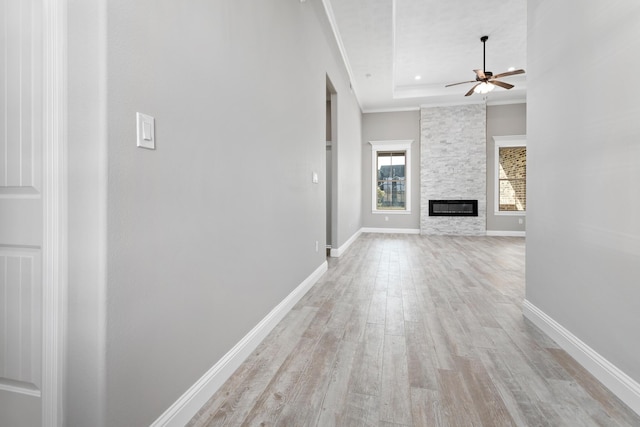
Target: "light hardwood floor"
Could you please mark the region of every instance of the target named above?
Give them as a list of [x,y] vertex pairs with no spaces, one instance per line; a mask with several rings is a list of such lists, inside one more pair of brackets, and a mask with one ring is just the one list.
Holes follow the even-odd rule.
[[524,239],[499,237],[447,237],[363,234],[342,258],[329,260],[329,270],[192,420],[190,426],[578,426],[640,426],[640,419],[562,350],[522,316],[521,306],[524,298]]

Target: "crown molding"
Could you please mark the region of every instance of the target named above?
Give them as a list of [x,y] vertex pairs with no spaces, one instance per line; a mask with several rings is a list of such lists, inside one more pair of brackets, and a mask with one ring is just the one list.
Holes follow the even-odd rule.
[[325,13],[329,22],[340,53],[349,79],[349,84],[360,109],[362,112],[362,106],[359,100],[358,94],[353,73],[344,45],[330,1],[331,0],[321,0],[324,7]]

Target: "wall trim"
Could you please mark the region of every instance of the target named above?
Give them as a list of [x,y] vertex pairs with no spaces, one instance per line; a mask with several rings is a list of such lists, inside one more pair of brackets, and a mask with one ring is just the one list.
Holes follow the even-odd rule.
[[397,107],[379,108],[367,109],[363,110],[363,114],[386,113],[401,112],[416,111],[420,111],[420,107],[418,106],[409,106],[405,107]]
[[635,412],[640,414],[640,384],[633,379],[553,319],[529,301],[525,300],[523,304],[523,315],[554,340],[564,350],[608,388]]
[[42,380],[41,391],[42,425],[46,427],[55,427],[65,425],[64,402],[65,389],[66,319],[67,285],[67,238],[68,234],[67,217],[67,130],[67,0],[59,1],[44,1],[42,7],[43,73],[42,101],[43,217],[42,274],[43,291],[42,296],[43,333],[42,340]]
[[332,248],[330,251],[330,256],[333,257],[339,257],[347,251],[347,250],[355,241],[362,233],[362,229],[360,229],[350,237],[343,245],[338,248]]
[[487,236],[491,236],[512,237],[526,237],[526,231],[516,231],[496,230],[487,230],[486,233]]
[[459,106],[463,106],[481,104],[486,106],[486,100],[483,98],[478,98],[463,100],[448,100],[448,97],[447,100],[440,100],[429,103],[427,102],[420,104],[420,110],[430,108],[448,107]]
[[420,235],[420,229],[396,228],[381,228],[367,227],[363,227],[361,230],[362,233],[370,233],[393,234],[415,234]]
[[[494,174],[493,178],[494,192],[494,207],[493,205],[494,215],[517,216],[526,216],[526,211],[503,211],[501,212],[499,208],[500,196],[500,167],[499,152],[502,147],[526,147],[527,135],[502,135],[500,136],[493,136],[494,144]],[[489,210],[490,206],[487,206],[487,210]]]
[[508,99],[494,100],[488,99],[487,102],[487,106],[513,105],[514,104],[525,104],[527,103],[526,98],[526,93],[524,97],[520,97],[513,99]]
[[354,76],[339,29],[330,1],[331,0],[322,0],[323,7],[331,28],[345,67],[349,80],[350,87],[354,95],[360,109],[362,112],[362,107],[359,100],[357,89],[356,89]]
[[226,354],[197,381],[152,424],[151,427],[181,427],[187,424],[209,399],[224,383],[246,359],[293,307],[303,297],[328,269],[328,264],[325,260],[321,265],[284,299]]

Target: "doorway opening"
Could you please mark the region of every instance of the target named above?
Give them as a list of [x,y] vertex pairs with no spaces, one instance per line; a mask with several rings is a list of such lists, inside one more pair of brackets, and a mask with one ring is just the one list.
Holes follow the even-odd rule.
[[337,215],[336,202],[335,198],[336,194],[335,188],[337,172],[337,163],[336,159],[337,151],[337,93],[334,86],[328,76],[326,78],[326,146],[326,245],[327,257],[331,254],[332,243],[337,241],[336,236],[337,228],[335,219]]

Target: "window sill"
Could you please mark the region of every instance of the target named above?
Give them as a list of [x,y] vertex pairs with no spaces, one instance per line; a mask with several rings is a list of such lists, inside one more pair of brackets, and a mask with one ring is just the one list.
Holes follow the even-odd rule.
[[387,210],[389,211],[381,210],[372,210],[372,214],[391,215],[408,215],[412,213],[410,210],[401,210],[403,211],[397,210]]
[[494,215],[499,216],[526,216],[526,211],[494,211]]

